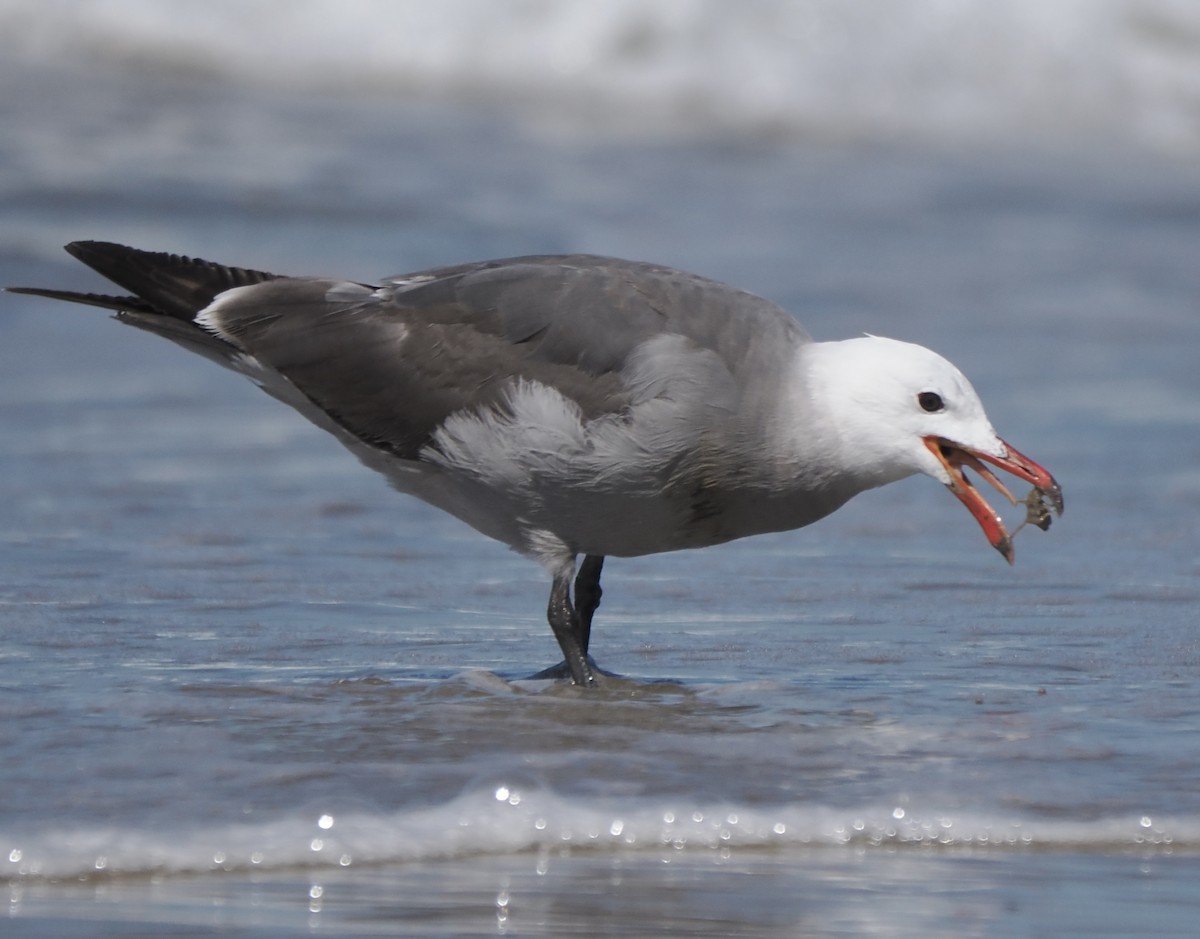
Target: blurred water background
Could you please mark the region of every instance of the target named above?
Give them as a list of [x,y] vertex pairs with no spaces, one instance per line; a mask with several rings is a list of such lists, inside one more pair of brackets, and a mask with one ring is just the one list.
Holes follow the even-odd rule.
[[9,294],[0,300],[0,869],[8,896],[4,936],[363,935],[1193,936],[1200,911],[1200,263],[1200,6],[1183,0],[674,2],[172,2],[0,2],[0,283],[99,289],[101,283],[60,251],[66,241],[94,237],[286,273],[374,278],[437,264],[533,252],[585,251],[656,260],[729,281],[782,302],[820,339],[874,332],[932,345],[969,374],[1000,432],[1061,479],[1068,511],[1049,533],[1023,532],[1010,570],[943,488],[919,478],[866,495],[813,528],[692,553],[610,563],[593,646],[600,661],[631,681],[598,697],[519,679],[555,659],[540,569],[432,510],[392,492],[325,436],[239,378],[92,311]]

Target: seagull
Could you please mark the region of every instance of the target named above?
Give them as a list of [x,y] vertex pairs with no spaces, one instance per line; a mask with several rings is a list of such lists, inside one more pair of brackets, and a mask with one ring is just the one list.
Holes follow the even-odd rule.
[[974,516],[991,545],[1013,563],[1012,536],[964,471],[970,469],[1018,505],[991,467],[1031,484],[1027,520],[1044,529],[1063,508],[1062,490],[1049,472],[998,437],[968,379],[945,358],[920,345],[869,335],[837,341],[814,341],[791,314],[767,300],[717,281],[653,264],[582,254],[516,257],[431,269],[366,283],[335,278],[283,276],[104,242],[78,241],[65,246],[71,255],[129,293],[117,295],[34,288],[10,290],[114,310],[120,322],[157,334],[245,376],[328,432],[399,490],[436,506],[542,565],[551,578],[547,617],[564,662],[537,675],[595,687],[603,674],[588,652],[604,560],[709,546],[757,534],[801,528],[828,515],[859,493],[921,472],[946,486]]

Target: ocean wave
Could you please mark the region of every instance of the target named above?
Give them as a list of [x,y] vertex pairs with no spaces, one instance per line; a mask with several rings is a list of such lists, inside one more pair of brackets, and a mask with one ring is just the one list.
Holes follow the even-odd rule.
[[1200,818],[1163,818],[1135,815],[1089,820],[1024,819],[973,812],[923,810],[882,804],[858,809],[793,805],[773,807],[686,803],[672,798],[656,803],[581,805],[575,800],[542,789],[501,782],[463,795],[447,803],[392,813],[313,811],[298,817],[179,831],[101,827],[46,830],[20,838],[0,836],[0,879],[53,881],[228,871],[311,869],[417,862],[534,852],[600,851],[604,852],[653,851],[666,854],[764,849],[895,848],[1070,851],[1194,851],[1200,848]]
[[391,90],[404,95],[519,103],[545,120],[591,128],[793,133],[838,138],[891,138],[969,141],[1088,141],[1187,153],[1200,148],[1200,5],[1183,0],[1015,0],[1009,2],[920,0],[899,4],[886,0],[758,0],[738,4],[701,0],[646,3],[642,0],[544,0],[499,4],[486,0],[445,0],[437,4],[375,0],[262,0],[250,5],[230,0],[193,4],[177,0],[119,0],[81,5],[73,0],[0,0],[0,29],[21,39],[10,52],[29,61],[173,70],[294,88]]

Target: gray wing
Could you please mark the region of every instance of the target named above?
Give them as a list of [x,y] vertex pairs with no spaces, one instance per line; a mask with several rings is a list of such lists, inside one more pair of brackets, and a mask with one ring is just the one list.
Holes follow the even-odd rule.
[[263,363],[280,372],[344,428],[371,444],[414,459],[448,415],[460,410],[502,406],[515,378],[549,385],[577,404],[586,418],[621,410],[630,402],[625,369],[638,347],[663,333],[681,335],[697,348],[715,352],[740,388],[751,386],[767,362],[777,362],[781,344],[808,340],[793,318],[760,298],[679,271],[605,258],[569,256],[514,259],[419,273],[386,280],[376,288],[333,281],[274,281],[248,287],[220,300],[206,316],[208,323]]
[[248,360],[280,375],[340,427],[369,445],[415,460],[449,414],[468,409],[504,406],[505,394],[517,378],[549,385],[577,404],[586,418],[623,410],[631,397],[624,370],[639,347],[662,334],[680,335],[690,347],[716,354],[733,380],[729,385],[751,392],[781,359],[780,349],[810,341],[795,319],[770,302],[720,283],[661,266],[583,255],[514,258],[418,272],[370,284],[319,278],[289,278],[109,245],[77,242],[71,252],[137,296],[127,298],[40,292],[122,310],[120,318],[246,373]]

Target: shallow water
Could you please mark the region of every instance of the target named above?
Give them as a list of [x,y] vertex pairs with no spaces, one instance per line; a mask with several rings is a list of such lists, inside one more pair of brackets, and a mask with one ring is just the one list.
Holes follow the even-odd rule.
[[600,852],[477,857],[453,862],[314,872],[172,877],[164,881],[113,881],[101,885],[21,886],[21,908],[40,911],[38,922],[24,915],[8,920],[22,936],[34,925],[45,935],[72,934],[80,916],[89,918],[87,935],[295,935],[336,929],[338,935],[495,935],[724,937],[729,936],[808,936],[828,939],[868,936],[1193,936],[1195,862],[1099,853],[1065,858],[1037,852],[858,850],[806,850],[713,853],[708,857],[685,852]]
[[1001,434],[1059,476],[1068,510],[1048,533],[1022,532],[1010,570],[942,487],[914,479],[862,497],[815,527],[700,552],[609,563],[593,651],[626,680],[597,695],[521,679],[556,658],[543,612],[548,584],[539,569],[430,509],[393,493],[322,434],[236,377],[93,312],[12,295],[0,301],[0,716],[0,863],[10,896],[5,935],[375,934],[658,935],[1191,935],[1200,909],[1200,629],[1199,317],[1200,173],[1135,152],[972,152],[753,139],[644,140],[549,136],[497,114],[367,98],[240,89],[164,76],[151,85],[122,73],[80,77],[49,70],[37,80],[54,110],[19,96],[3,104],[15,133],[0,139],[0,282],[98,287],[57,248],[72,238],[100,237],[279,271],[371,277],[472,258],[562,249],[653,258],[735,282],[785,303],[819,339],[870,331],[933,345],[971,376]]

